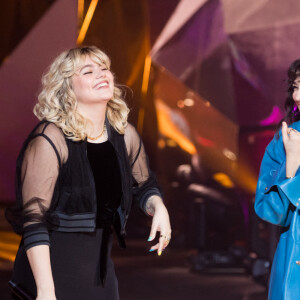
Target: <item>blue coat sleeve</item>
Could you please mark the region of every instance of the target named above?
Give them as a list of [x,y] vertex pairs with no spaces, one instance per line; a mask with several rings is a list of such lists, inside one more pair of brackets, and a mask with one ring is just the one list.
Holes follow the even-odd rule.
[[273,224],[279,225],[284,227],[289,225],[291,220],[292,212],[294,209],[293,200],[290,196],[294,196],[295,190],[294,181],[295,183],[300,180],[299,175],[292,179],[286,179],[286,171],[285,164],[286,166],[285,152],[281,132],[280,130],[279,137],[274,137],[273,139],[267,147],[262,161],[260,171],[256,192],[254,208],[258,216],[264,220]]

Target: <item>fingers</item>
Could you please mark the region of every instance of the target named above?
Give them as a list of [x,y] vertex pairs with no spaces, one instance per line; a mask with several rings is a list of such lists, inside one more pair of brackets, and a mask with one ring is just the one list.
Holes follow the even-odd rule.
[[291,135],[296,134],[300,132],[293,128],[288,128],[288,136],[292,136],[290,135],[293,134]]
[[156,236],[157,232],[161,232],[160,233],[159,241],[155,246],[151,247],[150,252],[157,250],[157,254],[160,256],[165,248],[168,244],[171,237],[171,228],[168,213],[164,205],[161,205],[157,207],[153,216],[153,219],[150,234],[148,241],[153,241]]
[[[157,250],[157,255],[160,256],[161,256],[162,252],[164,251],[166,247],[163,246],[165,245],[161,243],[161,240],[160,242],[155,245],[155,246],[150,249],[150,252]],[[155,249],[152,249],[153,248]]]
[[164,250],[165,250],[169,243],[170,242],[164,242],[163,245],[162,249],[160,248],[161,246],[160,242],[150,248],[149,252],[152,252],[157,251],[157,254],[160,256]]
[[293,137],[298,134],[299,134],[299,131],[295,130],[297,129],[291,128],[288,127],[286,122],[282,122],[282,134],[283,142],[285,143],[287,142],[289,138]]
[[159,246],[158,251],[158,255],[161,255],[162,251],[167,247],[171,239],[171,233],[163,235],[160,235]]
[[149,251],[150,252],[152,252],[158,249],[159,247],[159,243],[157,243],[157,244],[151,247]]
[[158,245],[158,249],[157,252],[159,256],[160,256],[164,248],[165,238],[165,236],[161,235],[160,236]]
[[156,236],[157,231],[158,229],[156,224],[152,223],[150,234],[148,240],[148,241],[152,241]]
[[169,243],[171,238],[171,234],[167,234],[169,235],[160,235],[159,242],[155,245],[150,248],[149,252],[153,252],[153,251],[157,250],[157,254],[160,256],[161,255],[163,250],[167,247]]
[[170,238],[166,238],[168,239],[165,239],[163,247],[163,250],[168,246],[170,242]]
[[285,144],[288,138],[288,127],[286,122],[282,122],[282,135],[283,141]]

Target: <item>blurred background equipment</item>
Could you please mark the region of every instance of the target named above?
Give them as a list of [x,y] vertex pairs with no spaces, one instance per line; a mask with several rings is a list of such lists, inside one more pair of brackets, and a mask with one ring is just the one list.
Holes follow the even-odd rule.
[[[256,219],[253,210],[253,200],[260,163],[265,147],[271,139],[284,112],[286,70],[291,62],[299,57],[300,33],[300,2],[296,0],[258,0],[254,1],[214,0],[77,0],[11,0],[0,2],[0,28],[2,39],[0,49],[0,92],[2,112],[0,120],[0,201],[2,210],[14,200],[14,177],[15,161],[23,140],[36,122],[32,110],[39,90],[41,74],[58,53],[77,44],[96,45],[111,57],[113,71],[116,75],[116,82],[129,86],[134,93],[128,92],[126,97],[131,111],[130,120],[138,129],[142,136],[149,155],[152,169],[156,172],[171,216],[173,227],[172,247],[196,249],[196,253],[191,259],[193,271],[240,272],[250,272],[265,284],[278,236],[277,229]],[[17,240],[6,229],[1,231],[0,256],[13,261]],[[145,236],[149,232],[145,226],[136,226],[143,218],[137,214],[129,222],[128,234]]]

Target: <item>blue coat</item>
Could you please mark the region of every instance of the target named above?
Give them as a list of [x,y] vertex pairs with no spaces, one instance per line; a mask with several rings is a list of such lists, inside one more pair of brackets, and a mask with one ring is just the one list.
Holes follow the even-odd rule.
[[[286,157],[281,132],[280,130],[278,139],[276,135],[267,147],[262,161],[259,178],[257,186],[255,202],[255,210],[258,216],[266,221],[286,228],[288,230],[281,234],[274,258],[270,277],[269,294],[268,300],[291,300],[300,299],[300,209],[300,178],[299,169],[294,178],[286,179],[286,171],[285,167],[286,161]],[[300,122],[296,122],[289,126],[300,131]]]

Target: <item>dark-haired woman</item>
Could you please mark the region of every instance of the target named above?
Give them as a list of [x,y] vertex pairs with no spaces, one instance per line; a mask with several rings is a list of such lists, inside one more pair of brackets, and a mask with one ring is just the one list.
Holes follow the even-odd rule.
[[285,104],[286,114],[281,127],[275,135],[273,139],[267,147],[263,158],[257,187],[255,203],[255,210],[259,217],[269,222],[283,227],[283,228],[274,258],[270,278],[268,300],[281,300],[300,299],[300,193],[300,174],[299,170],[300,162],[300,123],[299,119],[300,101],[300,60],[296,60],[291,65],[288,71],[288,96]]

